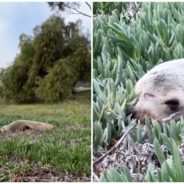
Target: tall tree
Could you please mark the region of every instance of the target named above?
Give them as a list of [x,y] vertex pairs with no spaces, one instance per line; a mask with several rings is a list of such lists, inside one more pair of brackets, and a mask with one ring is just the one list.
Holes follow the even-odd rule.
[[[42,24],[34,29],[34,35],[30,36],[23,34],[20,37],[20,41],[19,45],[20,49],[20,54],[17,55],[12,65],[0,73],[0,90],[2,90],[0,96],[5,98],[5,99],[20,103],[28,102],[49,101],[56,101],[61,100],[70,94],[74,85],[77,81],[85,78],[90,75],[90,69],[89,64],[90,64],[89,42],[86,37],[80,34],[80,28],[79,23],[70,23],[66,25],[63,19],[57,16],[52,16]],[[69,30],[69,33],[66,31]]]

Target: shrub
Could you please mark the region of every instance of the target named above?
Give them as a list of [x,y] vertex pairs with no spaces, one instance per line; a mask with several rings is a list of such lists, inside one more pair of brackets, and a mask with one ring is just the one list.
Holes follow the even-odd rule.
[[72,92],[74,84],[80,79],[81,69],[83,69],[82,66],[86,57],[88,51],[84,49],[78,49],[74,54],[67,58],[58,60],[54,67],[49,69],[47,74],[44,79],[39,78],[39,86],[36,91],[37,97],[38,98],[46,102],[56,102],[66,98],[69,97]]

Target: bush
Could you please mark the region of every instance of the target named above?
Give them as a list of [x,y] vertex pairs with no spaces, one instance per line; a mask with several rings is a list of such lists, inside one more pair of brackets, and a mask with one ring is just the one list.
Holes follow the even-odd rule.
[[78,49],[74,54],[64,59],[62,59],[58,60],[54,67],[49,69],[47,74],[44,79],[40,78],[39,85],[36,92],[36,96],[40,99],[46,102],[56,102],[66,98],[69,97],[72,92],[73,88],[73,87],[78,80],[80,80],[80,74],[83,72],[80,70],[84,69],[82,67],[88,51],[84,49]]

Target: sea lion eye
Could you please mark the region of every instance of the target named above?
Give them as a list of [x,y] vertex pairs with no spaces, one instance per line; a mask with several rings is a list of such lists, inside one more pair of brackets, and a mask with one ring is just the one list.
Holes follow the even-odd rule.
[[169,107],[171,111],[176,111],[177,110],[179,105],[179,101],[176,99],[172,99],[165,102],[165,104]]

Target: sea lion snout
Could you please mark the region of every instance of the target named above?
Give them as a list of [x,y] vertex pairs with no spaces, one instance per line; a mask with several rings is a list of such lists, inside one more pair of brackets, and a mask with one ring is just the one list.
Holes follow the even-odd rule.
[[159,120],[157,119],[159,119],[156,114],[152,113],[154,112],[148,109],[140,109],[140,111],[138,107],[136,108],[134,108],[133,115],[132,117],[135,119],[140,119],[138,120],[142,121],[147,117],[155,119]]

